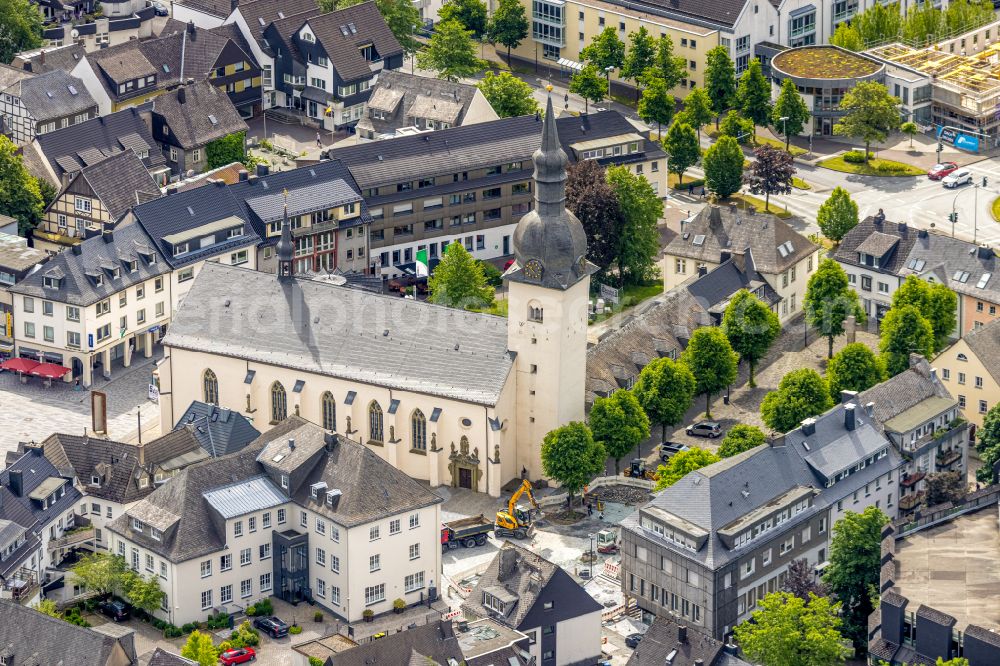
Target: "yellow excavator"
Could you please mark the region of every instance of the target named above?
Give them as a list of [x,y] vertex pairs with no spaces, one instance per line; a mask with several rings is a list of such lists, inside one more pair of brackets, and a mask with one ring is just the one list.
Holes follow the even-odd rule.
[[494,529],[495,537],[510,536],[519,539],[524,539],[531,533],[533,523],[532,509],[524,505],[516,504],[523,494],[527,494],[533,508],[540,511],[540,507],[533,496],[531,484],[526,478],[509,499],[507,509],[497,511]]

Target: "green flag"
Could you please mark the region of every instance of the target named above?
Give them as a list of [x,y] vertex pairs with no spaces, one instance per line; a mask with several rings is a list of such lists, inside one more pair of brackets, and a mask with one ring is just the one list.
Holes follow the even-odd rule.
[[425,277],[429,275],[428,256],[426,249],[419,249],[416,253],[416,273],[417,277]]

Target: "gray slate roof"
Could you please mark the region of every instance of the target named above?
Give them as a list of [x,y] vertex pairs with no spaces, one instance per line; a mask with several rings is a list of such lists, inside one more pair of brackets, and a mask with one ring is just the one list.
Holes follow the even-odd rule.
[[158,647],[153,653],[147,666],[197,666],[197,662],[192,661],[175,654],[168,652],[162,648]]
[[197,439],[203,449],[213,457],[217,457],[238,451],[261,435],[253,426],[249,419],[237,412],[199,401],[193,401],[178,421],[174,431],[185,430]]
[[[308,22],[314,33],[317,41],[326,52],[330,63],[342,81],[346,82],[371,78],[372,74],[370,64],[361,53],[360,48],[371,43],[379,56],[384,59],[403,54],[403,50],[374,3],[370,1],[310,18]],[[340,27],[353,24],[355,30],[346,29],[346,36]]]
[[142,161],[133,150],[124,150],[94,164],[83,168],[79,176],[87,182],[97,198],[101,200],[112,219],[116,221],[131,208],[143,202],[162,196],[159,187],[150,175]]
[[[703,666],[720,666],[726,656],[723,643],[696,629],[683,624],[678,620],[662,616],[657,616],[644,634],[642,640],[628,661],[627,666],[695,666],[695,661],[700,659]],[[726,662],[728,666],[750,666],[747,662],[733,656],[734,661]],[[679,630],[682,626],[686,627],[686,638],[682,643],[679,639]],[[672,661],[667,661],[667,656],[673,653]]]
[[21,81],[32,77],[32,73],[23,70],[19,68],[8,65],[0,64],[0,90],[4,90],[15,85]]
[[[693,220],[685,224],[684,231],[673,239],[664,250],[664,255],[684,257],[719,264],[721,252],[742,253],[748,246],[752,250],[756,271],[772,275],[782,273],[819,249],[807,238],[796,231],[787,223],[773,215],[739,211],[732,207],[709,205],[698,213]],[[786,253],[781,250],[791,243],[791,251]]]
[[234,133],[247,131],[248,127],[226,93],[206,80],[201,80],[189,85],[178,88],[157,97],[152,102],[152,113],[161,117],[169,128],[171,136],[168,142],[176,144],[187,150],[202,146],[212,141]]
[[264,29],[273,22],[292,16],[301,15],[303,24],[306,18],[318,14],[319,11],[314,0],[255,0],[251,2],[241,2],[236,10],[242,15],[258,44],[263,40]]
[[28,246],[24,237],[0,234],[0,268],[5,268],[9,272],[20,273],[48,260],[48,254],[41,250]]
[[[57,468],[43,456],[40,449],[35,448],[27,451],[6,467],[0,474],[0,484],[6,493],[0,506],[0,518],[12,521],[31,528],[33,519],[40,529],[62,516],[79,502],[81,495],[72,485],[67,478],[62,476]],[[67,482],[63,485],[64,493],[56,502],[44,509],[32,502],[29,498],[30,494],[51,478],[66,478]],[[22,476],[22,496],[15,496],[10,489],[10,475],[11,471],[20,471]]]
[[233,8],[237,3],[233,0],[177,0],[177,4],[194,10],[221,18],[228,17]]
[[16,67],[35,74],[56,70],[71,71],[86,53],[85,46],[73,43],[60,46],[20,52],[12,59],[11,66]]
[[61,70],[55,70],[26,78],[3,92],[20,97],[22,104],[38,122],[42,122],[96,110],[98,105],[80,80]]
[[[637,2],[625,2],[625,0],[613,0],[611,4],[623,6],[673,18],[680,20],[693,19],[696,24],[706,22],[711,25],[728,26],[733,26],[746,4],[745,0],[724,0],[713,2],[701,2],[697,0],[641,0]],[[771,4],[777,6],[780,0],[770,0]]]
[[430,118],[424,111],[429,102],[432,106],[439,102],[454,111],[453,105],[458,106],[453,118],[443,120],[454,126],[462,124],[466,111],[479,89],[473,85],[413,75],[397,70],[383,70],[373,88],[368,103],[368,108],[384,110],[390,115],[386,120],[373,118],[369,112],[358,123],[358,128],[371,128],[377,133],[391,133],[398,128],[413,126],[412,117]]
[[7,600],[0,600],[0,615],[5,621],[0,622],[0,656],[11,656],[12,660],[5,662],[12,666],[55,666],[59,664],[79,666],[107,666],[115,662],[111,661],[117,642],[115,638],[101,634],[90,629],[73,625],[35,610]]
[[917,274],[923,277],[932,271],[939,276],[937,280],[959,294],[1000,305],[1000,259],[992,248],[984,247],[940,233],[929,232],[923,235],[919,230],[905,261],[899,268],[899,275]]
[[985,367],[996,382],[1000,384],[1000,318],[987,324],[978,330],[971,331],[963,338],[971,350]]
[[693,276],[682,285],[712,314],[714,319],[719,322],[732,297],[740,290],[745,289],[754,294],[767,305],[773,308],[780,301],[780,297],[755,267],[751,248],[747,248],[744,252],[733,256],[703,276]]
[[507,349],[507,319],[344,288],[303,278],[282,282],[272,274],[211,263],[205,265],[174,318],[165,345],[249,360],[356,381],[486,405],[495,405],[513,364]]
[[[896,237],[899,241],[892,250],[886,253],[878,270],[892,274],[897,274],[906,264],[911,250],[917,238],[918,231],[907,226],[888,222],[877,223],[873,217],[869,216],[863,220],[845,235],[833,256],[838,262],[859,266],[858,256],[859,248],[871,236],[876,233]],[[872,267],[865,267],[869,270],[876,270]]]
[[[911,367],[905,371],[860,393],[857,399],[862,406],[874,402],[874,416],[881,423],[888,421],[931,397],[951,397],[939,378],[930,378],[930,364],[922,357],[913,354],[911,358]],[[934,416],[928,413],[928,417]]]

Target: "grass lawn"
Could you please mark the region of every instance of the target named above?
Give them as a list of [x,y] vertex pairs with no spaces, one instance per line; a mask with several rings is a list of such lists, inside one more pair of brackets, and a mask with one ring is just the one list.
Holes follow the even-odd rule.
[[[783,150],[785,149],[785,145],[784,141],[777,140],[762,136],[758,134],[755,136],[755,140],[758,145],[766,145]],[[788,152],[794,157],[797,157],[808,153],[807,150],[790,144]]]
[[993,217],[995,221],[1000,221],[1000,197],[999,197],[993,201],[991,205],[991,212]]
[[613,314],[634,306],[645,300],[657,296],[663,292],[663,281],[650,282],[652,283],[633,285],[626,285],[621,292],[621,302],[611,310],[606,307],[604,314],[596,315],[590,323],[597,323],[606,319]]
[[[925,170],[915,166],[890,160],[878,159],[871,159],[868,165],[848,163],[840,155],[819,161],[818,166],[840,172],[864,175],[893,177],[914,176],[925,175]],[[879,170],[879,166],[892,170]]]
[[477,312],[504,317],[508,317],[508,302],[506,299],[500,300],[498,298],[490,308],[483,309],[471,308],[473,307],[466,308],[470,311]]
[[670,172],[668,176],[667,184],[669,188],[675,189],[686,190],[691,183],[696,187],[701,187],[705,182],[703,178],[697,178],[690,175],[686,175],[682,183],[678,186],[678,174]]
[[732,203],[738,203],[741,208],[753,207],[759,212],[768,212],[782,219],[786,219],[792,216],[790,212],[785,211],[785,209],[776,203],[772,203],[765,211],[765,200],[751,195],[739,193],[740,194],[734,194],[720,202],[725,204]]
[[806,190],[811,190],[811,185],[801,179],[797,177],[792,177],[792,185],[795,189]]

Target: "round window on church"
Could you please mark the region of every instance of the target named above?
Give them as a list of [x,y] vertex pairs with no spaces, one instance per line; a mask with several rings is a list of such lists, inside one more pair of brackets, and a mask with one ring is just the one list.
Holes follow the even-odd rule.
[[461,426],[465,428],[470,428],[472,425],[472,420],[468,418],[462,418],[460,421]]

